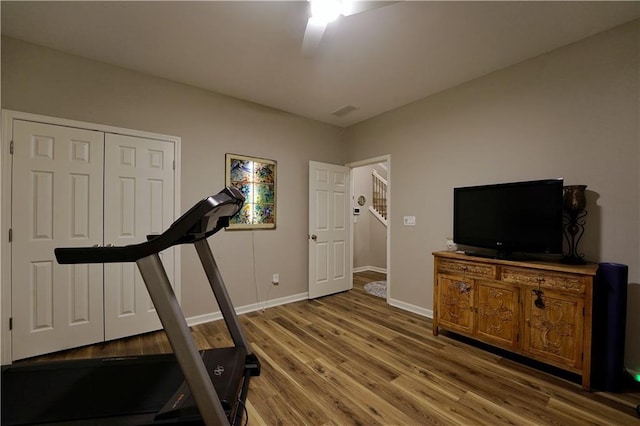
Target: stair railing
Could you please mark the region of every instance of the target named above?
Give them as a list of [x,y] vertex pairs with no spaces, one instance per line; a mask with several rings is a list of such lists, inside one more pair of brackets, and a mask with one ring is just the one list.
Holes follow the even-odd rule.
[[368,209],[387,227],[387,181],[374,170],[372,172],[372,203]]

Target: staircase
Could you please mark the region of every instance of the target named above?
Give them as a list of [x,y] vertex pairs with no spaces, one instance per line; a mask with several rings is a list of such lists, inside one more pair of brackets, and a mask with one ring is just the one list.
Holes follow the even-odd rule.
[[368,209],[387,227],[387,180],[380,176],[377,171],[373,170],[372,173],[372,204]]

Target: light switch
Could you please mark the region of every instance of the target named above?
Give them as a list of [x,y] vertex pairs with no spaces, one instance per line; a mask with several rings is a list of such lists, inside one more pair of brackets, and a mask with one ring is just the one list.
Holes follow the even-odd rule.
[[407,226],[415,226],[416,222],[415,221],[415,216],[404,216],[404,225]]

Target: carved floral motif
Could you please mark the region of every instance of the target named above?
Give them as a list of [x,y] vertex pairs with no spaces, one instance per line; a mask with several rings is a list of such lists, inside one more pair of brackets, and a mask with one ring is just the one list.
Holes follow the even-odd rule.
[[504,268],[502,272],[502,281],[512,283],[530,286],[577,292],[584,293],[585,289],[585,282],[581,277],[568,275],[555,275],[547,273],[542,275],[529,271],[523,271],[518,269]]
[[512,294],[491,287],[488,291],[488,298],[486,301],[479,303],[479,314],[486,322],[487,329],[484,331],[490,334],[500,335],[504,332],[505,328],[510,328],[513,320],[513,311],[509,306],[505,306],[505,302]]
[[444,293],[444,297],[443,304],[449,321],[456,324],[461,324],[462,320],[464,314],[469,312],[470,306],[470,285],[463,281],[457,281],[451,280],[447,282],[446,290]]
[[532,327],[536,329],[542,345],[542,349],[546,352],[562,356],[563,343],[573,338],[575,331],[575,325],[565,319],[566,308],[560,301],[551,299],[552,300],[545,300],[545,309],[533,309],[532,314]]
[[490,265],[477,264],[471,263],[447,260],[448,259],[441,259],[439,265],[439,270],[444,272],[459,273],[476,276],[483,277],[493,278],[496,274],[494,266]]

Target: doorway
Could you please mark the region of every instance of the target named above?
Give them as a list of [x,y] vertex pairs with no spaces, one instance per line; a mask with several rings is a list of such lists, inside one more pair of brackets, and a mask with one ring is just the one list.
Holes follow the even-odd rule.
[[384,296],[387,302],[390,298],[390,225],[390,156],[388,155],[347,164],[351,171],[352,216],[351,237],[351,263],[354,274],[370,273],[382,278],[375,283],[371,283],[369,294]]

